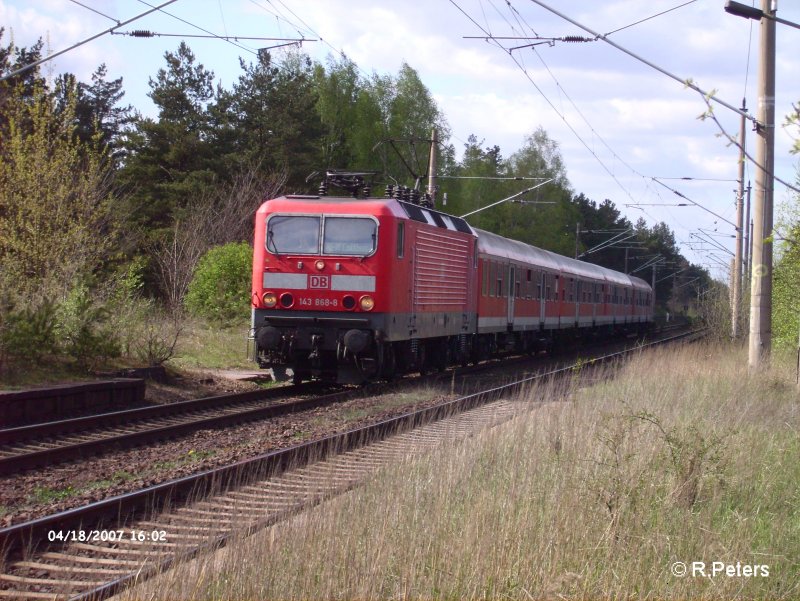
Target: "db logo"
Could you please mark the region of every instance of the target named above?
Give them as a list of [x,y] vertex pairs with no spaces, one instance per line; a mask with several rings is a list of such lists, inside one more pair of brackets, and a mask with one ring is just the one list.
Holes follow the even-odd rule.
[[324,275],[309,275],[309,287],[313,289],[330,289],[330,276]]

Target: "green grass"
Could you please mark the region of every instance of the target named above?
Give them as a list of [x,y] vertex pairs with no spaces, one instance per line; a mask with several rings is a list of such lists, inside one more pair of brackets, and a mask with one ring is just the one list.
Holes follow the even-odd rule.
[[147,479],[154,476],[158,476],[160,472],[173,469],[180,466],[193,464],[215,455],[217,451],[211,450],[201,451],[191,450],[176,459],[152,463],[150,468],[136,474],[123,470],[116,471],[109,477],[90,481],[77,486],[70,485],[58,488],[54,487],[37,487],[24,503],[17,506],[0,506],[0,517],[8,513],[23,511],[29,506],[44,505],[75,497],[87,492],[99,491],[140,478]]
[[[219,325],[187,317],[182,323],[174,357],[166,362],[167,366],[178,370],[187,369],[256,369],[255,364],[247,360],[247,336],[249,329],[249,320],[231,325]],[[74,361],[70,361],[63,357],[53,357],[40,365],[27,361],[12,365],[0,365],[0,390],[15,390],[58,382],[92,380],[95,375],[77,367]],[[96,371],[103,373],[146,365],[142,359],[131,354],[97,363]],[[174,325],[165,321],[163,331],[168,333]],[[132,346],[134,341],[128,341],[128,346]]]
[[63,500],[77,495],[80,491],[72,486],[69,486],[57,489],[49,487],[36,487],[34,490],[30,500],[37,503],[48,503]]
[[180,466],[187,465],[201,461],[212,456],[216,455],[216,451],[212,450],[201,451],[191,450],[185,454],[177,458],[170,460],[155,462],[150,470],[146,470],[142,475],[152,475],[163,470],[170,470]]
[[131,480],[135,479],[135,475],[123,470],[118,471],[113,473],[110,478],[101,479],[90,482],[81,487],[80,486],[80,491],[94,490],[101,490],[109,487],[127,482]]
[[178,368],[215,368],[219,369],[230,368],[255,369],[255,364],[247,360],[247,336],[249,329],[249,322],[243,322],[232,325],[217,325],[194,319],[187,319],[177,345],[175,357],[170,360],[169,364]]
[[[699,345],[642,354],[620,370],[615,378],[571,393],[567,401],[533,406],[531,412],[503,426],[380,473],[365,486],[227,549],[223,554],[188,564],[154,584],[155,598],[211,599],[252,598],[571,599],[796,599],[800,594],[800,405],[790,366],[779,361],[765,374],[749,375],[743,351]],[[670,568],[677,561],[730,564],[769,565],[768,577],[674,577]],[[566,391],[531,391],[530,399]]]

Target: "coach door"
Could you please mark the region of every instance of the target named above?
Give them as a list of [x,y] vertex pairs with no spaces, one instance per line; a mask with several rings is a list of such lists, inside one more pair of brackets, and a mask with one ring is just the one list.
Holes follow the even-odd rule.
[[507,290],[508,294],[508,301],[507,305],[508,309],[508,324],[512,325],[514,321],[515,286],[516,278],[516,271],[514,265],[509,265],[509,274]]
[[542,270],[539,274],[539,285],[537,295],[539,300],[540,316],[540,324],[544,324],[546,315],[545,311],[546,305],[546,285],[548,273]]

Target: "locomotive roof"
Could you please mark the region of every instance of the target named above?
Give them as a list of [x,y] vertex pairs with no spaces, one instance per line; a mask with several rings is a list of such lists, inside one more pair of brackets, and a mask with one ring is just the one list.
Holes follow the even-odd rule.
[[474,228],[479,240],[479,252],[497,256],[501,256],[513,261],[528,263],[534,258],[536,263],[546,268],[560,271],[585,279],[604,280],[614,284],[632,286],[636,288],[649,290],[650,286],[643,280],[637,277],[624,274],[601,266],[570,258],[515,240],[505,238],[493,233]]
[[475,235],[473,229],[464,219],[433,209],[391,198],[373,198],[357,199],[350,197],[320,196],[314,195],[287,195],[266,201],[262,206],[262,210],[268,210],[273,212],[296,211],[300,210],[309,212],[322,213],[329,211],[332,204],[343,212],[358,214],[389,214],[395,217],[406,218],[436,227],[460,232],[471,235]]

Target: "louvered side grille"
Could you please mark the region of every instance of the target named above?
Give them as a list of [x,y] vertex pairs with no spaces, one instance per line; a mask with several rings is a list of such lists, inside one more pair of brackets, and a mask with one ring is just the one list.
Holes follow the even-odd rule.
[[469,242],[440,232],[418,231],[415,249],[414,289],[414,303],[417,308],[423,305],[436,305],[463,306],[467,301],[467,294],[469,263]]

